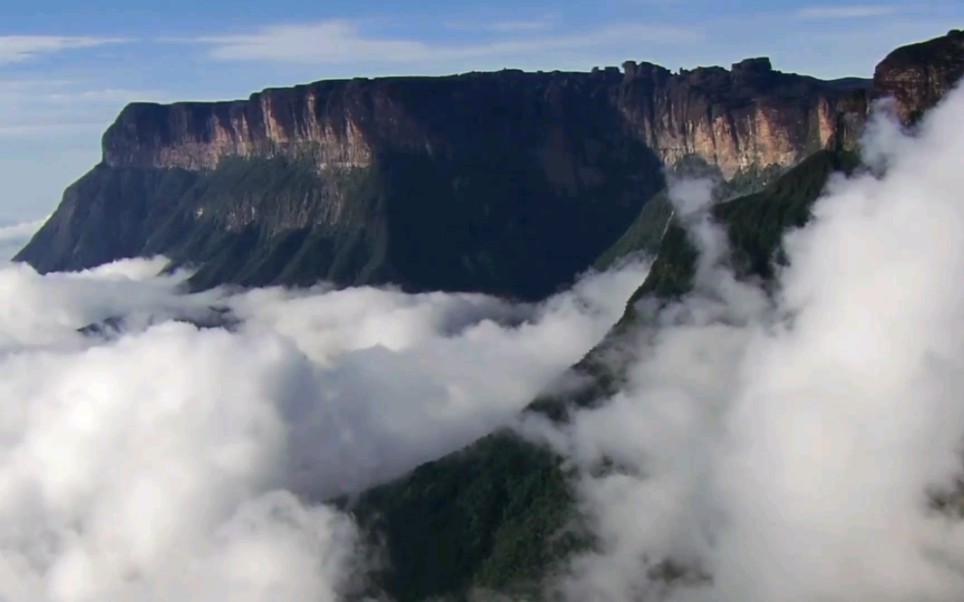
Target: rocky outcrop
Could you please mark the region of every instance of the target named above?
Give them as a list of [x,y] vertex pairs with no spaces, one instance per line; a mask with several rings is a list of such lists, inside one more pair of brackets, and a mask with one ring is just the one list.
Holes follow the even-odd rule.
[[873,90],[875,97],[894,97],[897,114],[905,121],[915,121],[927,110],[936,105],[943,95],[964,77],[964,30],[951,30],[947,35],[924,42],[902,47],[889,54],[875,69]]
[[861,80],[830,82],[774,71],[768,58],[753,58],[733,65],[731,70],[715,67],[684,70],[675,75],[658,65],[625,63],[627,78],[620,89],[619,108],[632,130],[654,149],[664,163],[670,165],[688,156],[696,156],[716,167],[727,177],[753,166],[792,165],[817,150],[852,144],[861,127],[866,110],[867,81]]

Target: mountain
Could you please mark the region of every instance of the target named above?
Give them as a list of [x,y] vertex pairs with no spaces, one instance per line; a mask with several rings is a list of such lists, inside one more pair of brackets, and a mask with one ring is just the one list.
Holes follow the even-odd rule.
[[663,166],[697,161],[726,178],[755,182],[754,175],[790,167],[816,150],[852,146],[865,114],[871,82],[864,80],[823,81],[773,70],[768,59],[756,57],[733,65],[672,72],[651,63],[635,63],[583,73],[501,71],[450,76],[324,81],[292,88],[264,90],[245,101],[163,105],[139,103],[126,107],[103,137],[103,161],[68,189],[58,210],[16,258],[43,272],[81,269],[123,257],[164,254],[176,265],[191,264],[200,267],[190,284],[198,289],[226,283],[254,286],[273,284],[305,285],[324,279],[343,285],[394,283],[411,290],[466,290],[530,299],[542,298],[565,285],[608,249],[663,185]]
[[[343,284],[393,282],[417,289],[477,290],[528,298],[543,296],[590,264],[606,266],[639,249],[655,250],[653,267],[608,335],[572,369],[580,387],[535,399],[526,411],[563,424],[577,411],[591,411],[619,388],[632,353],[620,353],[623,364],[607,361],[615,348],[627,352],[649,325],[636,308],[641,299],[660,304],[688,294],[697,254],[665,200],[663,167],[709,169],[728,181],[712,215],[727,228],[737,275],[772,283],[783,233],[808,222],[811,207],[832,173],[857,169],[855,148],[870,100],[893,94],[898,115],[911,125],[964,74],[963,35],[955,30],[944,37],[896,50],[878,66],[873,80],[822,81],[773,71],[766,59],[676,73],[645,63],[585,73],[487,73],[447,77],[339,81],[265,92],[239,103],[131,105],[104,136],[104,161],[67,191],[61,207],[18,257],[43,271],[78,268],[123,256],[164,252],[176,262],[200,264],[193,285],[303,283],[326,277]],[[539,598],[540,579],[573,552],[593,545],[571,491],[571,470],[557,454],[508,432],[497,432],[391,482],[333,502],[352,512],[383,557],[371,573],[371,589],[403,602],[499,591]],[[667,562],[658,565],[665,580],[686,577],[686,569]]]
[[[580,514],[569,484],[573,475],[561,456],[507,431],[491,434],[464,449],[420,467],[402,479],[373,489],[352,500],[343,500],[369,532],[372,542],[383,546],[388,559],[371,577],[379,587],[401,602],[452,596],[460,599],[475,592],[514,592],[524,599],[540,598],[540,579],[576,550],[592,546],[592,538],[580,526]],[[651,235],[637,235],[640,228],[659,231],[656,258],[648,277],[628,302],[626,312],[604,339],[570,370],[583,385],[565,394],[539,397],[525,410],[565,423],[574,411],[590,411],[619,389],[647,322],[635,310],[642,299],[661,304],[688,294],[698,253],[682,228],[671,221],[670,212],[654,212],[657,226],[637,219],[601,262],[612,261],[620,254],[653,244]],[[759,191],[714,205],[712,214],[727,230],[736,275],[771,283],[782,257],[780,240],[787,231],[807,224],[811,208],[833,172],[850,173],[859,166],[859,156],[849,148],[817,151]],[[914,121],[964,76],[964,47],[961,32],[953,31],[947,36],[895,51],[876,70],[876,81],[921,81],[929,91],[918,90],[908,83],[897,100],[899,114],[908,122]],[[666,580],[687,577],[686,569],[669,563],[659,565]],[[906,73],[941,73],[941,77],[906,79]]]

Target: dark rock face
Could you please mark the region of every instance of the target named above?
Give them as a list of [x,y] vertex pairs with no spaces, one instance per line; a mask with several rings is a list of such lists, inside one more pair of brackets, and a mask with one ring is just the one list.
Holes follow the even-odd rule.
[[936,105],[945,93],[958,83],[964,75],[964,31],[952,30],[945,36],[920,43],[902,47],[892,52],[877,66],[874,76],[874,96],[893,96],[898,114],[904,121],[915,121],[922,113]]
[[127,107],[103,136],[104,162],[109,166],[176,167],[192,170],[214,169],[225,156],[307,158],[319,168],[369,166],[385,153],[423,154],[433,158],[457,160],[473,156],[480,148],[520,144],[540,157],[550,178],[565,186],[578,177],[578,148],[586,137],[623,136],[646,144],[664,164],[693,153],[721,168],[726,175],[754,164],[789,164],[809,149],[826,147],[838,131],[837,114],[863,110],[860,99],[825,81],[773,71],[768,58],[753,58],[734,65],[731,71],[720,68],[701,68],[674,75],[658,65],[625,63],[626,75],[612,69],[581,73],[528,73],[510,70],[440,78],[400,78],[325,81],[293,88],[266,90],[244,101],[218,103],[134,104]]
[[728,177],[750,168],[793,165],[814,150],[848,144],[863,121],[867,81],[846,86],[773,71],[767,59],[750,59],[728,69],[704,68],[674,74],[648,62],[586,73],[475,73],[450,77],[328,81],[259,93],[244,101],[218,103],[136,104],[126,107],[103,137],[103,163],[68,189],[58,211],[17,258],[43,271],[78,269],[124,257],[157,254],[201,267],[192,283],[199,288],[220,284],[308,284],[324,279],[343,285],[393,282],[411,289],[473,290],[528,298],[541,298],[569,281],[615,241],[663,183],[662,167],[695,156]]

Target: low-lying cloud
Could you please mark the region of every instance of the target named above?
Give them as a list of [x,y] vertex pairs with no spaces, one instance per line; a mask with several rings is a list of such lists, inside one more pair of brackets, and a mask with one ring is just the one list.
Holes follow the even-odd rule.
[[[158,276],[163,259],[124,261],[80,273],[39,275],[24,265],[5,265],[0,275],[0,601],[333,600],[352,588],[368,554],[350,517],[324,504],[326,499],[399,476],[424,461],[437,458],[508,422],[534,395],[605,333],[648,268],[637,261],[611,273],[588,275],[571,290],[540,304],[513,304],[482,295],[437,293],[414,295],[375,288],[287,290],[182,294],[185,273]],[[199,328],[191,322],[210,324],[229,314],[228,328]]]
[[20,249],[23,248],[30,239],[36,232],[47,220],[47,217],[39,220],[5,225],[0,225],[0,262],[7,261],[13,258]]
[[[790,264],[780,275],[776,294],[767,297],[756,284],[738,281],[728,267],[725,231],[700,210],[709,200],[706,187],[693,182],[674,190],[678,210],[701,254],[693,294],[681,302],[647,312],[650,322],[640,358],[629,370],[629,384],[599,409],[577,413],[572,424],[550,438],[582,472],[576,489],[598,543],[594,550],[573,559],[553,585],[569,599],[718,601],[959,600],[964,596],[964,534],[958,521],[934,508],[935,491],[952,491],[961,472],[964,425],[964,176],[959,159],[964,155],[964,91],[957,90],[914,133],[903,132],[882,113],[866,137],[864,152],[875,168],[848,178],[836,177],[816,205],[812,224],[787,236],[785,246]],[[614,470],[593,470],[605,459]]]

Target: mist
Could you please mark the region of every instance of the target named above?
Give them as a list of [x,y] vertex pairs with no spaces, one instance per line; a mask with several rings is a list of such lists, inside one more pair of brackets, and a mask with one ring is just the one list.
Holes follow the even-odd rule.
[[[598,409],[579,411],[569,424],[558,428],[535,419],[523,431],[551,443],[578,471],[576,495],[597,544],[561,567],[550,588],[567,599],[716,601],[959,600],[964,596],[964,532],[954,510],[937,510],[934,496],[954,491],[962,470],[961,442],[964,435],[964,180],[964,91],[956,90],[913,131],[903,130],[880,105],[864,138],[862,153],[869,167],[851,177],[835,176],[813,209],[813,221],[784,239],[789,265],[780,271],[775,292],[767,295],[757,283],[738,281],[729,266],[726,231],[709,217],[710,183],[699,181],[674,182],[670,192],[677,211],[700,255],[692,294],[663,308],[640,304],[644,322],[626,386]],[[613,470],[596,470],[605,459]]]
[[43,219],[19,223],[14,223],[0,224],[0,261],[6,261],[12,258],[30,239],[34,234],[48,219],[43,217]]
[[324,501],[400,476],[422,462],[442,456],[509,422],[530,399],[602,337],[648,270],[646,262],[632,261],[606,274],[586,274],[573,288],[539,304],[515,304],[483,295],[434,293],[413,295],[390,289],[362,288],[335,290],[323,284],[311,289],[214,290],[184,295],[186,272],[158,275],[166,262],[159,258],[123,261],[78,273],[39,275],[26,265],[5,264],[0,272],[0,601],[334,600],[353,590],[369,556],[352,519]]

